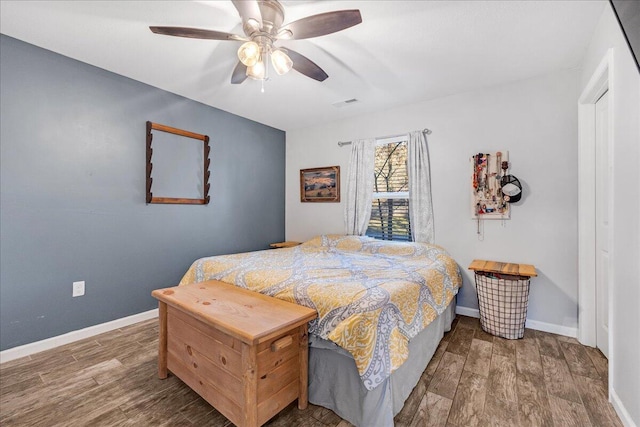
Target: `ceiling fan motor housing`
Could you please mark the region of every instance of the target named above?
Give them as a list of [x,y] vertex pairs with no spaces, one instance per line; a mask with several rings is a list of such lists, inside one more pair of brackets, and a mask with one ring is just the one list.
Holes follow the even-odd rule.
[[258,32],[275,37],[277,34],[278,30],[283,24],[285,15],[283,6],[277,0],[258,0],[258,5],[261,13],[262,21],[262,27],[258,29],[254,27],[247,21],[243,21],[243,28],[246,35],[250,37],[255,33]]

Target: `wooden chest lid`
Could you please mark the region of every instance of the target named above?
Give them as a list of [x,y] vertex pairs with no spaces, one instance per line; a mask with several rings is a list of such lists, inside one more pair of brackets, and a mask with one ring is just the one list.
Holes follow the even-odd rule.
[[317,317],[316,311],[310,308],[291,303],[222,282],[213,280],[199,283],[156,290],[152,291],[152,296],[194,317],[211,326],[248,344],[254,345],[267,340],[279,334],[282,330],[297,327]]

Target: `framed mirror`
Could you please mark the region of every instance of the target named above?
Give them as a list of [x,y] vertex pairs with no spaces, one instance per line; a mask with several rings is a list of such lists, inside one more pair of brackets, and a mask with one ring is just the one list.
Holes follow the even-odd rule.
[[[210,200],[209,194],[210,161],[209,157],[210,149],[208,136],[160,124],[147,121],[146,154],[146,204],[180,204],[203,205],[208,204]],[[153,195],[155,190],[160,195]]]

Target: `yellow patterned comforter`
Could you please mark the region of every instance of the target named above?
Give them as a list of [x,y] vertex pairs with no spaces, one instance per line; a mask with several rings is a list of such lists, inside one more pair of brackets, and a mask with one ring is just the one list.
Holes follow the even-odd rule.
[[444,311],[457,293],[462,281],[456,262],[439,246],[420,243],[388,242],[360,236],[325,235],[317,237],[297,247],[209,257],[195,261],[182,279],[180,285],[215,279],[316,309],[319,317],[310,324],[309,332],[334,342],[352,354],[365,387],[370,390],[376,387],[408,358],[408,342]]

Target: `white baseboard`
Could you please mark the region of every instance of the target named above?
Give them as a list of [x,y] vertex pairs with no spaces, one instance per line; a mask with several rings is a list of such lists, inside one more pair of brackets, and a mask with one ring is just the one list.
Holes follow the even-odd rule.
[[[527,318],[525,325],[528,328],[570,337],[577,338],[578,328],[559,325],[528,319]],[[480,317],[479,311],[480,310],[461,306],[456,306],[456,313],[462,315],[476,318]]]
[[478,309],[474,309],[461,306],[456,306],[456,314],[460,314],[461,315],[470,317],[479,318],[480,316],[479,311]]
[[158,308],[108,322],[78,330],[54,337],[5,350],[0,352],[0,363],[3,363],[33,354],[77,341],[106,332],[158,317]]
[[525,325],[528,328],[556,334],[574,338],[577,338],[578,332],[577,327],[570,327],[559,325],[528,319],[527,318]]
[[610,400],[616,412],[622,423],[626,427],[638,427],[632,419],[630,414],[620,400],[617,394],[613,388],[610,388],[609,392],[610,396]]

